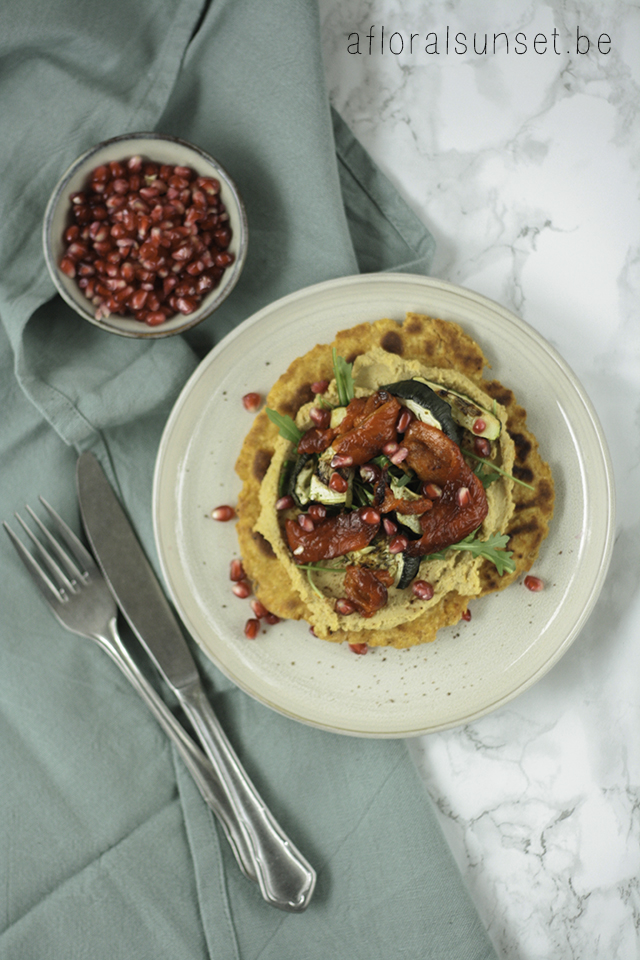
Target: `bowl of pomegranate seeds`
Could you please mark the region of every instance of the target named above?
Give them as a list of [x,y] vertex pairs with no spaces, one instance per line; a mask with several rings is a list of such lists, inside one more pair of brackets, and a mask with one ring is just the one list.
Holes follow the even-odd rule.
[[247,220],[242,200],[232,179],[216,160],[196,146],[174,137],[153,132],[119,136],[93,147],[75,161],[56,185],[45,212],[43,239],[46,263],[57,289],[66,302],[84,318],[110,332],[127,337],[156,338],[184,332],[210,315],[230,294],[241,274],[247,251]]

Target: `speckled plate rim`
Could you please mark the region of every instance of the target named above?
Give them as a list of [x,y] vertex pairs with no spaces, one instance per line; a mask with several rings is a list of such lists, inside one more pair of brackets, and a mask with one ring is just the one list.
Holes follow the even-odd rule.
[[[166,424],[157,457],[153,490],[153,524],[162,574],[179,615],[204,652],[225,675],[247,693],[283,715],[332,732],[367,737],[416,736],[465,724],[502,706],[539,680],[566,652],[589,617],[604,582],[612,551],[615,507],[612,469],[604,435],[588,396],[564,360],[535,330],[503,307],[474,292],[439,280],[405,274],[372,274],[341,278],[306,288],[274,302],[243,322],[204,359],[183,389]],[[287,365],[317,342],[329,342],[338,330],[385,316],[401,321],[409,310],[458,322],[483,346],[495,376],[516,392],[553,471],[556,488],[556,514],[533,571],[545,580],[546,590],[533,595],[520,584],[471,604],[472,620],[439,632],[436,642],[404,650],[371,647],[367,656],[354,656],[345,645],[328,643],[311,636],[305,623],[289,622],[269,627],[254,642],[245,639],[242,628],[251,608],[232,595],[228,563],[239,554],[233,523],[212,522],[209,510],[221,503],[234,503],[241,485],[232,468],[252,418],[242,407],[241,396],[252,389],[264,394]]]

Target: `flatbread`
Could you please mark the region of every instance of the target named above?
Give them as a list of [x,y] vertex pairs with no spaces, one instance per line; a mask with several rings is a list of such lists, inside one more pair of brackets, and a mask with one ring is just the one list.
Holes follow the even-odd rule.
[[[299,408],[315,399],[311,387],[314,382],[333,379],[332,348],[349,362],[376,346],[406,359],[415,359],[430,367],[451,368],[460,371],[508,411],[508,431],[515,444],[516,454],[513,476],[534,488],[513,484],[514,513],[506,530],[516,566],[515,573],[499,576],[493,563],[485,560],[480,566],[481,596],[507,587],[531,567],[547,534],[554,507],[554,485],[549,465],[541,459],[537,439],[527,427],[525,410],[518,404],[512,391],[497,381],[484,378],[483,373],[489,364],[480,347],[458,324],[408,312],[403,324],[387,319],[361,324],[339,333],[331,344],[318,345],[292,363],[273,386],[266,400],[267,406],[294,418]],[[260,510],[259,491],[273,454],[278,430],[263,410],[257,416],[244,442],[235,468],[243,483],[237,506],[237,530],[243,563],[256,595],[269,610],[282,618],[306,619],[307,610],[267,540],[254,530]],[[469,597],[450,592],[418,618],[387,630],[357,630],[336,632],[330,637],[331,641],[407,647],[434,640],[439,628],[457,623],[468,608]]]

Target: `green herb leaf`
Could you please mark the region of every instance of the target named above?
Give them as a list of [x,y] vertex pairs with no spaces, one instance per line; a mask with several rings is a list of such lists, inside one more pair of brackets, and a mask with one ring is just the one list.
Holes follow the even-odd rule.
[[466,455],[487,466],[493,471],[514,481],[531,490],[535,490],[535,487],[515,477],[500,467],[488,460],[477,455],[465,447],[462,452]]
[[484,463],[478,463],[474,471],[476,475],[482,483],[484,489],[486,489],[494,482],[499,479],[501,474],[496,470],[490,469],[488,473]]
[[335,346],[332,352],[334,376],[336,381],[336,385],[341,406],[346,406],[355,397],[352,373],[352,364],[350,364],[342,357],[338,356]]
[[501,577],[505,572],[511,573],[515,572],[516,567],[512,552],[505,549],[509,538],[507,534],[497,534],[490,537],[487,541],[477,540],[475,532],[461,541],[437,553],[429,555],[426,559],[432,560],[445,558],[447,549],[452,549],[469,552],[474,555],[492,561]]
[[346,570],[346,566],[331,566],[318,563],[311,563],[309,564],[301,564],[297,565],[297,569],[309,571],[316,571],[328,573],[336,573],[345,574]]
[[280,435],[291,442],[297,445],[300,441],[303,435],[291,417],[280,413],[267,407],[266,412],[268,417],[278,428]]
[[313,579],[312,574],[312,566],[306,566],[305,568],[307,572],[307,578],[310,586],[313,592],[319,597],[324,599],[324,595],[322,591],[318,588]]
[[453,549],[464,550],[493,562],[500,576],[506,572],[513,573],[517,569],[511,551],[506,550],[506,545],[509,539],[508,534],[497,534],[492,536],[486,541],[475,539],[475,534],[452,546]]
[[396,476],[394,470],[394,485],[399,488],[405,487],[415,479],[415,474],[412,472],[400,472],[400,476]]
[[361,506],[367,506],[373,503],[374,497],[373,490],[369,489],[361,483],[354,479],[353,484],[353,500]]

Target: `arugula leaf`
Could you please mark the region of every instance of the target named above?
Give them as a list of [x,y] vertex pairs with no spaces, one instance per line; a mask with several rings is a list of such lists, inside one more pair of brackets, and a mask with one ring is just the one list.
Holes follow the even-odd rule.
[[507,534],[497,534],[490,537],[487,541],[477,540],[475,532],[459,542],[448,547],[444,550],[430,555],[427,559],[445,559],[446,550],[452,549],[470,552],[473,556],[478,556],[493,562],[500,576],[506,572],[515,573],[516,567],[512,552],[505,549],[509,538]]
[[340,403],[341,406],[346,406],[354,397],[354,387],[352,375],[352,364],[350,364],[342,357],[338,356],[335,346],[332,352],[334,374]]
[[505,549],[509,538],[508,534],[495,534],[485,541],[475,539],[475,533],[471,535],[452,547],[452,549],[464,550],[493,562],[500,576],[507,572],[515,572],[516,567],[512,552]]
[[291,417],[280,413],[267,407],[266,412],[269,419],[278,427],[280,435],[296,445],[299,443],[303,435]]
[[494,482],[499,479],[500,475],[498,471],[491,468],[490,472],[487,472],[483,463],[478,463],[474,471],[476,475],[482,483],[484,489],[486,489]]

